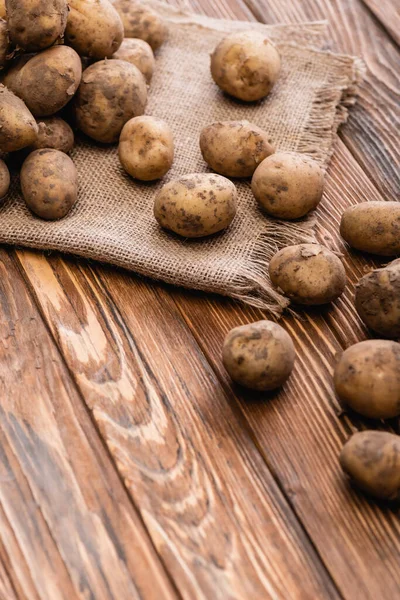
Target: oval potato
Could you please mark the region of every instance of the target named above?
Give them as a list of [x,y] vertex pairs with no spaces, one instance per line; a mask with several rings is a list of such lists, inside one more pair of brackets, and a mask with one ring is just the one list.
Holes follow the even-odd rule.
[[10,174],[7,166],[3,160],[0,160],[0,199],[4,198],[8,192],[10,184]]
[[144,76],[148,85],[152,78],[155,66],[155,60],[153,52],[150,45],[146,42],[144,40],[131,38],[125,38],[117,52],[113,54],[112,58],[129,62],[138,68]]
[[167,37],[168,33],[166,25],[159,15],[151,9],[131,0],[114,0],[113,4],[120,16],[122,20],[124,28],[124,34],[126,38],[138,38],[147,41],[154,51],[159,48],[164,42]]
[[7,23],[6,21],[0,18],[0,69],[2,69],[6,66],[9,49],[9,41]]
[[49,117],[38,120],[38,136],[36,141],[32,147],[33,150],[37,149],[50,148],[58,150],[67,153],[71,151],[74,145],[74,134],[72,129],[67,122],[59,117]]
[[340,228],[341,235],[350,246],[358,250],[374,254],[385,256],[395,256],[400,254],[400,202],[394,201],[374,201],[370,202],[364,202],[346,209],[342,216]]
[[233,183],[220,175],[203,173],[199,174],[190,174],[170,182],[163,186],[155,199],[154,212],[155,218],[162,227],[188,238],[196,238],[211,235],[224,229],[230,225],[235,216],[237,207],[237,190]]
[[0,0],[0,18],[5,20],[7,19],[7,15],[5,3],[5,0]]
[[13,152],[32,145],[36,140],[38,132],[38,127],[34,118],[22,100],[4,86],[0,84],[0,147],[3,152]]
[[63,36],[67,22],[68,8],[67,0],[6,0],[7,19],[10,39],[14,45],[28,52],[37,52],[46,48],[52,45]]

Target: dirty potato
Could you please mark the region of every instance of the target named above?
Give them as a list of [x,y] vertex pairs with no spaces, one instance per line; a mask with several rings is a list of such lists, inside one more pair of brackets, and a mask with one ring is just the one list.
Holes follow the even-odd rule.
[[0,84],[0,147],[3,152],[13,152],[32,145],[36,140],[38,132],[38,127],[34,118],[22,100],[4,86]]
[[318,244],[300,244],[283,248],[270,260],[269,272],[272,283],[285,295],[295,303],[306,305],[318,305],[331,302],[339,297],[343,293],[346,283],[346,276],[344,267],[338,256],[325,247]]
[[134,65],[121,60],[100,61],[87,68],[83,73],[82,80],[74,100],[75,115],[77,126],[87,135],[97,141],[104,143],[113,143],[118,141],[122,129],[126,122],[132,118],[143,114],[147,100],[147,88],[145,80],[141,72]]
[[77,199],[77,172],[73,161],[63,152],[53,149],[40,149],[31,153],[25,161],[21,170],[21,188],[24,199],[29,209],[38,216],[47,220],[55,220],[64,217],[74,205]]
[[9,49],[9,40],[8,35],[7,22],[0,18],[0,70],[6,66],[7,61],[7,57]]
[[165,184],[156,197],[154,208],[155,218],[162,227],[188,238],[196,238],[210,235],[227,228],[235,217],[237,206],[237,193],[236,188],[232,182],[222,176],[211,174],[190,174]]
[[67,0],[6,0],[7,17],[10,40],[17,47],[29,52],[37,52],[52,45],[63,36],[67,22],[68,8]]
[[213,170],[222,175],[229,177],[250,177],[260,163],[274,152],[274,148],[268,134],[257,126],[247,121],[226,121],[213,123],[202,130],[200,138],[200,147],[204,159]]
[[65,34],[65,43],[73,47],[80,56],[89,57],[100,60],[106,58],[110,58],[117,51],[121,44],[124,36],[123,25],[120,17],[116,10],[108,0],[69,0],[69,12]]
[[121,132],[119,144],[119,158],[122,165],[126,172],[135,178],[144,181],[151,181],[163,177],[172,166],[174,155],[174,145],[172,131],[166,122],[154,117],[146,116],[139,116],[128,121],[124,126]]
[[362,277],[356,286],[355,301],[356,308],[359,315],[365,324],[371,329],[382,336],[395,339],[400,337],[400,259],[397,259],[386,266],[376,270]]
[[55,149],[67,153],[71,151],[74,145],[74,134],[68,123],[59,117],[50,117],[38,120],[38,136],[36,141],[32,147],[33,150],[47,148]]
[[10,174],[7,166],[3,160],[0,160],[0,199],[4,198],[8,192],[10,184]]
[[269,94],[277,80],[280,72],[281,64],[279,53],[273,44],[263,33],[256,31],[246,31],[228,35],[218,44],[211,57],[211,74],[216,84],[226,93],[243,101],[250,102],[260,100]]
[[264,320],[258,322],[238,327],[230,331],[224,341],[222,357],[224,366],[232,379],[247,388],[260,391],[272,390],[281,386],[288,378],[293,368],[295,360],[295,351],[293,343],[287,332],[279,325],[271,321]]
[[112,58],[129,62],[138,68],[146,79],[147,84],[149,84],[152,78],[155,66],[155,58],[151,46],[146,42],[144,40],[131,38],[125,38],[117,52],[113,54]]
[[324,186],[324,172],[317,162],[312,159],[301,154],[285,152],[277,152],[263,161],[256,170],[252,179],[252,191],[260,206],[268,215],[283,219],[298,219],[317,207],[322,197]]
[[353,410],[366,417],[376,419],[387,419],[396,417],[400,415],[400,343],[384,340],[368,340],[356,344],[344,351],[337,364],[334,373],[334,383],[336,391],[341,401]]
[[138,38],[145,41],[155,50],[159,48],[164,42],[168,34],[166,25],[159,15],[151,9],[131,0],[114,0],[113,3],[122,20],[124,28],[124,34],[126,38]]
[[364,202],[346,209],[342,216],[340,228],[341,235],[350,246],[358,250],[378,255],[387,256],[395,256],[400,254],[400,202],[394,201],[374,201],[370,202]]
[[344,472],[349,476],[350,480],[362,490],[375,497],[381,499],[395,500],[399,498],[400,486],[400,436],[385,432],[377,431],[362,431],[354,434],[344,446],[340,455],[340,463]]

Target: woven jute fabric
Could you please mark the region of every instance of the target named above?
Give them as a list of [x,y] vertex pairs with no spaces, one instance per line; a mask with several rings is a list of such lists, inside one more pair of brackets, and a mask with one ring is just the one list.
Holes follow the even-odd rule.
[[[11,192],[0,210],[0,242],[28,247],[66,252],[120,266],[149,277],[177,285],[226,295],[277,313],[286,305],[286,300],[272,288],[268,275],[268,261],[277,249],[285,245],[314,240],[313,217],[297,222],[284,222],[268,218],[258,209],[248,181],[236,181],[239,199],[238,213],[229,229],[223,233],[200,240],[185,240],[160,229],[153,215],[154,198],[161,185],[184,174],[209,171],[198,148],[201,128],[215,121],[247,119],[266,130],[277,149],[301,152],[312,156],[326,167],[331,155],[338,126],[346,119],[348,107],[353,103],[360,74],[360,61],[350,56],[336,55],[324,50],[327,37],[325,23],[274,26],[212,19],[182,13],[157,2],[147,2],[169,19],[169,39],[157,54],[157,67],[150,89],[146,113],[165,120],[171,127],[175,136],[176,154],[173,168],[161,182],[141,184],[125,174],[119,163],[116,146],[101,146],[79,135],[72,157],[79,173],[79,200],[66,218],[56,222],[46,222],[32,215],[22,200],[18,179],[13,180]],[[262,102],[251,104],[240,103],[224,95],[213,82],[210,73],[210,54],[225,33],[253,28],[263,30],[277,45],[282,57],[282,72],[279,80],[269,97]]]

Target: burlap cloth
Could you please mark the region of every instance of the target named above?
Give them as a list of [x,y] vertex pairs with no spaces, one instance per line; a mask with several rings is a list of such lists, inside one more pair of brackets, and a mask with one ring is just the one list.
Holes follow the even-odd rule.
[[[208,171],[199,149],[199,133],[204,126],[218,120],[248,120],[267,130],[277,148],[310,154],[326,166],[331,154],[338,126],[346,119],[348,106],[353,103],[360,72],[360,61],[352,57],[321,51],[327,40],[325,23],[274,26],[212,19],[182,13],[157,2],[148,2],[170,20],[170,37],[157,54],[157,68],[151,85],[146,113],[167,120],[175,135],[176,155],[173,167],[163,181],[151,184],[140,184],[125,174],[119,164],[116,147],[96,145],[87,139],[79,138],[72,155],[79,173],[79,200],[67,217],[57,222],[46,222],[33,216],[24,205],[17,180],[13,180],[11,192],[0,211],[0,242],[48,250],[57,250],[121,266],[141,274],[176,285],[223,294],[278,313],[286,304],[286,300],[272,289],[268,276],[268,261],[277,248],[294,243],[313,240],[312,219],[289,223],[267,218],[257,207],[248,181],[237,181],[239,196],[238,214],[230,228],[222,234],[198,241],[183,240],[160,229],[153,216],[153,201],[159,187],[168,180],[187,173]],[[278,45],[282,58],[282,74],[272,93],[264,102],[247,105],[231,99],[221,93],[210,77],[210,54],[225,32],[255,28],[264,31]]]

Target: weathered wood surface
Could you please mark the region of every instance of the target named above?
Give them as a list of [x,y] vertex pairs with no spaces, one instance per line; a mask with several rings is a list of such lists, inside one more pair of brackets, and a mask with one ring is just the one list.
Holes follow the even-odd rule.
[[397,0],[363,0],[364,3],[381,23],[399,46],[400,44],[400,7]]

